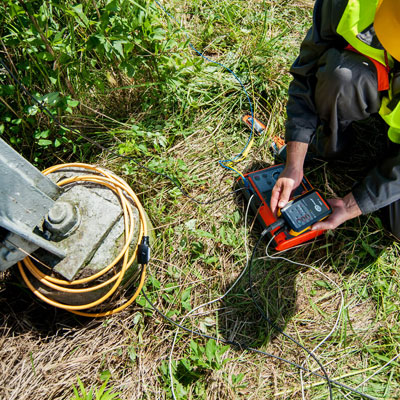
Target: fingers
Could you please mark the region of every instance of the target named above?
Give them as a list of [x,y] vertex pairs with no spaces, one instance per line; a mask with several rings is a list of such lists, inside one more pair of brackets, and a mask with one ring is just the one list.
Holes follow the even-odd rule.
[[333,218],[327,218],[326,220],[315,223],[311,228],[311,230],[330,230],[334,229],[338,226],[341,225]]
[[278,203],[278,207],[281,208],[285,206],[289,201],[291,193],[292,193],[293,187],[294,186],[292,182],[285,182],[282,189]]
[[292,167],[287,165],[282,172],[279,177],[272,191],[270,205],[271,210],[275,216],[276,215],[277,209],[285,206],[289,202],[292,191],[301,183],[303,176],[303,172],[301,168]]
[[279,178],[276,184],[272,191],[270,204],[271,210],[275,216],[276,214],[277,208],[281,208],[285,206],[288,202],[294,186],[293,181],[285,178]]
[[315,223],[311,228],[311,230],[332,230],[336,228],[344,222],[349,218],[346,213],[343,200],[341,199],[329,199],[328,201],[332,208],[332,213],[329,217],[322,221]]
[[274,187],[272,191],[270,203],[270,207],[273,214],[276,215],[277,208],[279,199],[280,199],[281,188],[282,187],[278,184],[279,180],[276,185]]

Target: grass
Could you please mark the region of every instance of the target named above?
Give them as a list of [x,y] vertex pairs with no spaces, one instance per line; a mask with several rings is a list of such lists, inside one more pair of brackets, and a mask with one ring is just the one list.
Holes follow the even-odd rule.
[[[155,170],[174,175],[191,195],[205,202],[231,190],[235,175],[222,169],[216,161],[234,156],[243,148],[249,133],[239,120],[249,106],[237,82],[226,71],[197,57],[187,46],[185,35],[151,2],[83,2],[82,11],[73,2],[65,0],[51,12],[44,8],[28,10],[47,34],[56,58],[63,56],[66,62],[57,67],[23,9],[10,0],[3,7],[16,6],[16,17],[2,9],[2,56],[11,61],[28,87],[36,94],[59,93],[48,102],[68,126],[75,127],[108,147],[129,154]],[[6,399],[73,399],[79,375],[79,393],[99,390],[108,381],[107,389],[124,399],[171,399],[168,357],[175,329],[153,312],[143,297],[126,311],[114,317],[97,321],[78,318],[40,303],[20,284],[14,269],[3,274],[0,286],[1,321],[0,350],[0,397]],[[171,318],[178,321],[191,309],[224,293],[237,278],[246,261],[243,203],[232,198],[210,205],[197,205],[181,195],[167,180],[142,170],[130,162],[101,153],[70,133],[61,132],[20,94],[2,71],[1,115],[2,137],[41,168],[72,159],[100,164],[124,176],[140,196],[152,220],[156,235],[145,292]],[[399,359],[364,383],[399,352],[399,246],[383,229],[377,214],[355,219],[316,241],[286,254],[290,259],[312,265],[326,274],[343,289],[345,304],[338,329],[316,353],[331,377],[380,399],[400,398]],[[266,133],[258,138],[248,158],[239,167],[243,171],[273,162],[269,147],[272,135],[283,135],[285,116],[284,108],[290,76],[287,71],[311,22],[311,3],[304,1],[191,1],[175,0],[167,3],[167,8],[182,22],[195,46],[211,58],[227,65],[242,79],[252,98],[256,115],[268,125]],[[179,399],[301,399],[299,371],[281,362],[180,332],[173,356],[174,389]],[[310,350],[329,333],[336,319],[341,296],[336,288],[310,268],[295,266],[283,260],[270,262],[261,251],[254,272],[258,298],[278,324]],[[185,322],[186,326],[230,340],[237,340],[302,364],[307,354],[263,322],[248,296],[248,283],[246,278],[220,303],[200,310]],[[329,196],[343,195],[355,179],[347,169],[343,175],[322,162],[306,171],[311,181]],[[328,388],[319,378],[305,375],[306,399],[327,399]],[[249,247],[253,246],[259,232],[251,217]],[[134,48],[116,43],[133,34],[135,38]],[[55,25],[67,28],[62,39],[55,38]],[[92,39],[102,33],[112,48]],[[335,398],[343,398],[348,392],[334,387]],[[316,363],[309,359],[305,365],[317,371]],[[97,12],[109,18],[100,25]],[[358,395],[349,394],[347,399],[359,399]],[[139,20],[137,28],[128,24]],[[52,13],[53,19],[43,16]]]

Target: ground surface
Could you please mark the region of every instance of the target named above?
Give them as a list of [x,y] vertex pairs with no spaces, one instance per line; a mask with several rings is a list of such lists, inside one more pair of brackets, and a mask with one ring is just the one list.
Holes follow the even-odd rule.
[[[244,147],[249,134],[239,117],[250,108],[239,84],[226,69],[203,61],[187,45],[185,36],[154,2],[115,1],[85,3],[82,9],[71,1],[62,1],[59,9],[33,2],[13,13],[7,8],[18,3],[10,0],[2,6],[3,54],[35,94],[59,93],[48,102],[68,126],[77,128],[106,147],[130,155],[149,167],[175,177],[190,195],[202,201],[212,200],[232,190],[235,174],[221,168],[217,161],[235,156]],[[337,328],[315,353],[333,379],[380,399],[400,398],[400,370],[397,361],[380,370],[399,353],[400,247],[384,230],[378,215],[362,216],[304,246],[285,253],[285,258],[311,266],[298,266],[284,260],[271,260],[265,256],[265,244],[260,248],[253,272],[258,301],[280,328],[311,350],[333,329],[344,298]],[[156,314],[143,297],[127,310],[115,316],[97,320],[84,319],[43,304],[26,289],[14,269],[0,276],[0,399],[83,399],[83,388],[100,388],[105,381],[108,390],[124,399],[168,399],[172,398],[168,360],[176,328]],[[90,162],[109,168],[126,179],[140,197],[153,222],[155,237],[145,291],[153,302],[174,321],[180,321],[190,310],[223,294],[232,285],[246,263],[246,245],[250,252],[260,232],[251,214],[245,226],[245,204],[233,195],[210,205],[197,205],[183,195],[167,180],[87,144],[84,140],[57,128],[25,99],[2,70],[2,137],[41,168],[70,160]],[[287,89],[290,79],[288,69],[311,22],[312,1],[192,1],[175,0],[164,4],[186,28],[194,45],[212,59],[226,65],[238,75],[249,92],[257,116],[266,123],[267,129],[255,142],[247,159],[237,166],[242,172],[272,164],[270,145],[273,135],[283,136]],[[302,399],[299,370],[274,358],[233,347],[229,347],[180,331],[172,357],[172,372],[176,399]],[[247,275],[221,302],[201,308],[183,322],[186,327],[247,345],[318,370],[318,366],[303,350],[263,321],[249,296]],[[329,165],[318,161],[306,169],[309,179],[329,197],[344,195],[362,172],[354,163]],[[304,399],[328,399],[328,387],[322,378],[304,374]],[[56,55],[52,55],[27,13],[32,15],[47,37]],[[334,386],[334,398],[357,399],[361,397]],[[55,31],[67,28],[62,37],[55,38]],[[53,61],[65,53],[64,64]],[[74,395],[73,385],[78,389],[78,377],[83,385]],[[124,38],[135,45],[116,43]]]

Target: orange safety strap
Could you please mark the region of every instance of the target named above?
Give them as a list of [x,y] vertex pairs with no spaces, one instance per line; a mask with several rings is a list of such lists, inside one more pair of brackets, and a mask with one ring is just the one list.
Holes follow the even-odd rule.
[[361,54],[366,57],[370,60],[372,61],[376,68],[377,74],[378,87],[378,91],[384,91],[389,90],[390,85],[389,84],[389,76],[390,68],[388,63],[387,54],[385,50],[385,55],[386,65],[384,65],[376,60],[362,53],[357,50],[352,46],[349,43],[345,49],[346,50],[352,51],[356,53]]

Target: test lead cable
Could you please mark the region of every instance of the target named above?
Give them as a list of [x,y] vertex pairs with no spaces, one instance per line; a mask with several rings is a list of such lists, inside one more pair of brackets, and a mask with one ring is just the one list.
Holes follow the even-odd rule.
[[[250,108],[250,112],[252,117],[251,130],[248,140],[243,149],[234,157],[232,159],[220,160],[219,163],[223,168],[236,172],[242,179],[246,186],[247,180],[245,177],[234,165],[238,163],[246,158],[254,142],[254,114],[252,102],[250,97],[244,85],[238,76],[229,68],[225,65],[219,62],[213,60],[207,57],[193,45],[187,32],[183,30],[183,32],[187,38],[189,47],[196,53],[206,61],[220,66],[229,72],[235,79],[240,85],[247,98],[248,103]],[[166,9],[158,0],[155,0],[156,4],[162,9],[165,14],[169,17],[182,29],[181,25],[177,19],[170,13]]]
[[[300,344],[299,344],[310,356],[316,360],[324,374],[313,371],[308,368],[287,359],[278,356],[243,344],[234,340],[229,340],[206,334],[197,330],[191,329],[184,326],[180,323],[174,321],[163,313],[149,298],[142,287],[142,294],[153,310],[161,317],[174,326],[188,333],[190,333],[206,339],[211,339],[224,344],[230,345],[240,350],[244,350],[248,351],[279,360],[300,370],[325,380],[329,386],[330,397],[332,400],[332,384],[353,393],[357,394],[363,398],[371,400],[377,400],[375,397],[371,396],[349,386],[334,380],[329,377],[322,365],[313,353]],[[252,253],[251,259],[247,261],[245,266],[232,286],[235,286],[245,273],[247,269],[251,269],[252,260],[254,259],[255,253],[262,239],[259,239]],[[268,233],[278,228],[283,226],[284,222],[282,219],[278,219],[276,222],[263,231],[261,236],[264,237]],[[225,297],[232,289],[231,286],[222,296],[202,306],[213,303]],[[270,243],[280,230],[278,230],[272,237]],[[251,196],[249,203],[251,202],[252,198]],[[289,335],[285,334],[290,339]],[[293,339],[296,344],[298,343]]]
[[[248,265],[248,278],[251,298],[254,304],[258,310],[262,318],[275,330],[294,343],[299,347],[308,353],[309,356],[315,360],[322,371],[327,381],[328,386],[329,390],[330,399],[332,400],[333,398],[332,388],[331,381],[324,367],[320,361],[315,354],[304,346],[294,338],[285,332],[278,326],[267,316],[262,308],[256,300],[252,276],[252,266],[254,257],[261,242],[270,231],[274,230],[278,226],[283,226],[282,220],[278,219],[275,223],[271,225],[262,232],[255,245],[252,252]],[[271,242],[276,235],[273,235],[269,242]]]
[[261,350],[247,346],[238,342],[215,337],[215,336],[205,334],[201,332],[186,327],[174,321],[157,308],[154,303],[150,300],[145,291],[142,287],[142,294],[153,310],[161,317],[171,324],[186,332],[208,339],[211,339],[224,344],[230,345],[240,350],[245,350],[265,356],[267,356],[283,362],[305,372],[326,380],[330,383],[356,394],[360,395],[363,398],[370,400],[378,400],[378,399],[365,393],[359,391],[349,386],[334,380],[324,375],[309,369],[297,363],[273,354],[265,352]]

